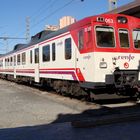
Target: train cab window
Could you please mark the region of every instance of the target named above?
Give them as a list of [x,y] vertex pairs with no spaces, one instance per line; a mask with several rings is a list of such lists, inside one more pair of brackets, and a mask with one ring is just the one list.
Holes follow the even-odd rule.
[[47,62],[50,61],[50,45],[47,45],[43,47],[43,62]]
[[55,43],[53,43],[52,46],[52,61],[55,61],[56,57],[56,50]]
[[22,65],[25,65],[26,63],[26,53],[24,53],[26,52],[22,53]]
[[129,48],[129,42],[128,31],[125,29],[119,29],[119,34],[120,44],[121,48]]
[[91,32],[91,28],[90,26],[86,32],[85,31],[86,37],[85,38],[86,42],[85,40],[86,44],[86,48],[87,46],[88,48],[91,47],[92,43],[91,45],[92,41],[92,36]]
[[96,29],[96,33],[97,45],[100,47],[107,47],[112,48],[110,47],[115,47],[114,31],[115,30],[111,27],[103,27],[97,26]]
[[133,31],[133,38],[134,46],[136,49],[140,49],[140,29],[136,29],[134,30]]
[[66,60],[71,59],[72,55],[72,51],[71,38],[69,38],[65,40],[65,58]]
[[84,47],[84,29],[83,29],[79,31],[78,34],[78,44],[79,50],[82,50]]
[[34,57],[35,59],[34,63],[35,61],[35,63],[39,63],[39,48],[36,48],[35,51],[34,55],[36,56]]
[[17,57],[17,65],[20,65],[21,59],[20,58],[20,54],[18,54]]

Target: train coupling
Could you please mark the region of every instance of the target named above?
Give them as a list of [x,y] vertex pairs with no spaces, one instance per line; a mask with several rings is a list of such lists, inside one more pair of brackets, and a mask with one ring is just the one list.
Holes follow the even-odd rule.
[[114,74],[114,80],[115,88],[121,93],[126,94],[124,95],[135,96],[137,94],[139,94],[140,96],[140,84],[138,82],[138,74],[139,72],[135,70],[117,70],[119,71],[115,71]]

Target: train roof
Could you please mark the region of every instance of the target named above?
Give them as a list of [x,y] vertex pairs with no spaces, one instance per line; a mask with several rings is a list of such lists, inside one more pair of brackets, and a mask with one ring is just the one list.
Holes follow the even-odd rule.
[[17,44],[15,45],[13,50],[5,54],[0,55],[0,57],[7,56],[5,55],[9,55],[16,52],[29,47],[34,45],[38,43],[46,40],[61,34],[67,32],[68,31],[68,27],[66,27],[57,31],[48,31],[44,30],[31,37],[31,39],[29,43],[27,44]]
[[[7,56],[5,55],[9,55],[16,52],[29,47],[39,43],[46,40],[62,34],[69,31],[77,28],[81,26],[92,22],[90,21],[92,20],[98,16],[111,16],[115,18],[116,17],[120,15],[123,15],[121,14],[99,14],[101,15],[90,16],[80,20],[75,23],[72,24],[56,31],[44,30],[31,37],[31,39],[29,43],[27,44],[19,44],[15,45],[13,50],[12,51],[5,54],[0,55],[0,57]],[[125,15],[122,16],[129,17],[131,16]],[[134,18],[136,18],[135,16]]]

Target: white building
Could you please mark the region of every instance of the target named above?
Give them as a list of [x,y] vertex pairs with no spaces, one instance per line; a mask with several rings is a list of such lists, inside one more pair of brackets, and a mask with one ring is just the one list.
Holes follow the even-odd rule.
[[71,24],[76,22],[76,19],[70,16],[66,16],[62,17],[59,21],[59,26],[55,25],[47,25],[45,26],[45,30],[57,31],[57,30],[65,27]]
[[62,17],[59,21],[59,25],[60,29],[73,23],[76,22],[76,19],[70,16],[66,16]]
[[59,26],[55,25],[46,25],[45,28],[45,30],[57,31],[59,28]]

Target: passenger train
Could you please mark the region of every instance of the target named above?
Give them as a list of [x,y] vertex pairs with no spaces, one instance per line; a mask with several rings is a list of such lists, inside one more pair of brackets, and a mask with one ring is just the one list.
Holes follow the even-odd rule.
[[33,36],[28,44],[17,44],[11,52],[4,54],[0,56],[0,77],[6,79],[18,82],[25,81],[31,83],[38,83],[42,85],[47,86],[53,87],[56,91],[64,94],[68,94],[74,96],[84,96],[89,97],[96,94],[104,94],[105,91],[109,94],[115,94],[130,96],[135,96],[139,97],[140,89],[140,19],[137,18],[119,14],[103,14],[95,16],[87,17],[57,31],[44,31],[40,32]]

